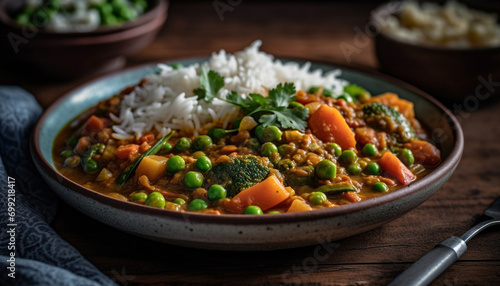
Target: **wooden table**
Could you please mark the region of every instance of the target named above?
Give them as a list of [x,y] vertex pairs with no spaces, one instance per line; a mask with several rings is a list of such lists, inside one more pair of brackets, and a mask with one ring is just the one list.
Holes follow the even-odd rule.
[[[73,245],[89,260],[112,279],[123,285],[149,284],[188,285],[196,284],[233,285],[376,285],[388,283],[399,273],[449,235],[460,235],[477,222],[483,211],[500,193],[500,143],[499,105],[482,102],[479,110],[459,115],[465,135],[465,150],[462,161],[452,177],[431,199],[402,217],[375,230],[332,243],[332,253],[320,259],[314,256],[316,246],[268,252],[231,252],[200,250],[161,244],[126,234],[111,228],[79,213],[63,202],[52,225],[59,234]],[[232,1],[196,2],[187,4],[176,1],[171,4],[167,22],[156,41],[144,50],[128,58],[127,67],[145,63],[196,56],[208,56],[211,52],[223,48],[230,52],[241,49],[257,39],[263,40],[262,50],[275,55],[297,57],[377,68],[372,41],[358,31],[364,31],[369,12],[378,4],[372,2],[308,4],[304,3]],[[434,285],[498,285],[500,280],[500,228],[493,228],[482,233],[468,243],[469,249],[462,258],[435,281]],[[8,71],[0,69],[0,84],[17,84],[35,94],[42,106],[46,107],[59,96],[91,78],[86,78],[68,82],[34,83],[9,75]],[[227,3],[242,2],[223,13],[217,13],[213,5],[220,2]],[[347,44],[355,48],[350,56],[346,57],[343,49]]]

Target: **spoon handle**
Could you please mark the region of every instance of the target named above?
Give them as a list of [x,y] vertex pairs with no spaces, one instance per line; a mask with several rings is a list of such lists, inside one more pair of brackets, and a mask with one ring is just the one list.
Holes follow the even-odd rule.
[[390,283],[387,285],[428,285],[461,256],[467,249],[465,241],[458,237],[452,236],[443,241],[399,275]]

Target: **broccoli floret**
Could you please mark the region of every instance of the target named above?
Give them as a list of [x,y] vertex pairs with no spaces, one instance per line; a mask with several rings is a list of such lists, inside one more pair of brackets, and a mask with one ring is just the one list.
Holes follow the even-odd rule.
[[410,141],[412,139],[418,139],[415,131],[408,120],[399,112],[393,108],[376,102],[367,104],[363,107],[364,119],[367,125],[377,130],[386,132],[390,135],[394,136],[397,141],[402,143]]
[[214,166],[208,173],[208,182],[212,184],[220,184],[226,189],[229,197],[233,197],[243,190],[252,186],[260,182],[266,178],[270,172],[269,168],[262,163],[259,159],[254,156],[249,155],[236,158],[234,157],[228,157],[232,160],[228,162],[220,163]]

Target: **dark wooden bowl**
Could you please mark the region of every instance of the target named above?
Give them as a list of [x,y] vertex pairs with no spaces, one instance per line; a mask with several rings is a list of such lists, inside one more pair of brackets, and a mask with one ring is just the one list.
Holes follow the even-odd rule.
[[168,2],[164,0],[155,0],[149,1],[150,7],[146,12],[135,20],[116,27],[103,27],[90,32],[82,32],[58,33],[45,30],[41,27],[22,27],[16,24],[12,17],[13,13],[20,7],[20,1],[14,0],[0,1],[0,33],[7,36],[0,39],[0,57],[2,62],[9,65],[14,71],[20,71],[28,76],[62,80],[86,76],[118,68],[124,65],[126,56],[134,53],[148,45],[155,37],[166,20],[167,14]]
[[[379,30],[375,38],[375,49],[380,69],[384,72],[393,76],[404,80],[426,91],[439,99],[449,102],[458,102],[469,108],[476,108],[482,100],[492,99],[496,95],[500,94],[500,47],[472,48],[448,48],[413,44],[401,41]],[[376,22],[398,11],[399,7],[399,2],[390,2],[379,7],[372,12],[371,20]]]

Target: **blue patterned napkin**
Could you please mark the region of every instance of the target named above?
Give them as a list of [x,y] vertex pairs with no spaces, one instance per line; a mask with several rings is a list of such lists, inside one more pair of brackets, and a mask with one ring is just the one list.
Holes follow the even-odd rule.
[[103,274],[89,262],[73,247],[61,238],[49,225],[53,219],[56,212],[57,198],[42,179],[31,160],[29,148],[29,140],[33,126],[41,114],[42,109],[31,94],[18,87],[6,86],[0,86],[0,219],[0,285],[116,285],[113,281]]

